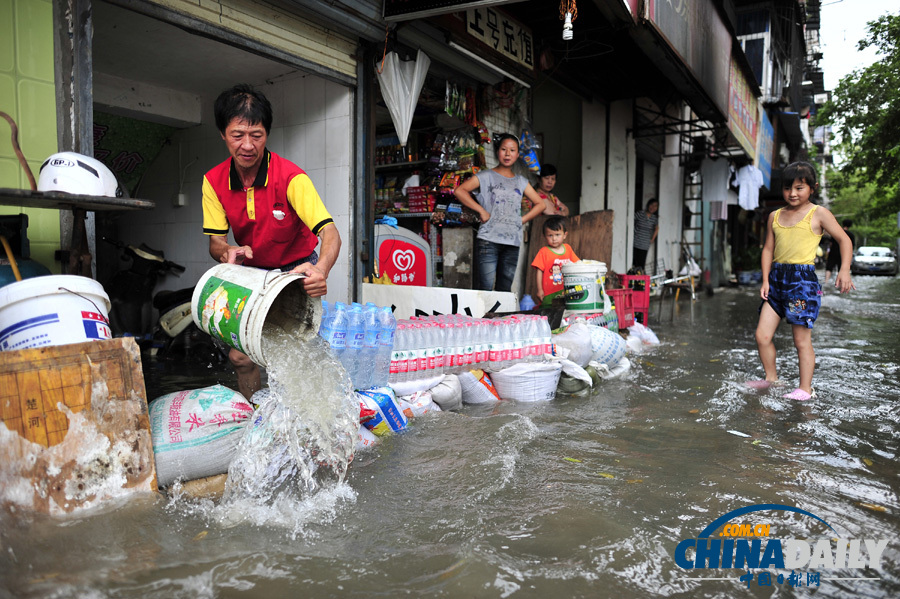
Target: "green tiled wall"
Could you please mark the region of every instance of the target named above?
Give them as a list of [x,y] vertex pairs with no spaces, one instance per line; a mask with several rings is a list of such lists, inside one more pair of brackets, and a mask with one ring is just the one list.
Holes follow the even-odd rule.
[[[52,0],[0,0],[0,110],[12,116],[19,128],[19,144],[36,179],[41,162],[57,151],[56,112],[54,74]],[[54,253],[59,247],[59,212],[55,210],[27,209],[0,205],[0,214],[17,214],[23,211],[29,215],[28,237],[31,243],[31,258],[40,262],[55,272],[59,272],[59,264],[54,261]],[[28,189],[28,179],[18,161],[10,142],[10,128],[5,119],[0,119],[0,187]]]

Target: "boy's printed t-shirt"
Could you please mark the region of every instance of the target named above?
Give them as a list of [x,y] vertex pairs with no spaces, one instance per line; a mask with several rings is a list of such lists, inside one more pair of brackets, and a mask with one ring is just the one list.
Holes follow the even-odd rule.
[[546,296],[563,290],[564,286],[563,282],[562,269],[562,265],[572,262],[578,262],[579,258],[575,254],[571,247],[567,244],[563,244],[563,253],[559,254],[555,253],[549,246],[542,247],[531,264],[542,271],[542,289],[545,297]]

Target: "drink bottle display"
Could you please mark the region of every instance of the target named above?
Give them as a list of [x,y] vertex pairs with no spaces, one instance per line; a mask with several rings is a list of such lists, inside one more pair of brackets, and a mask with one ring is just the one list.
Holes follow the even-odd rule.
[[424,351],[421,345],[420,337],[418,329],[419,325],[415,322],[411,321],[406,328],[407,338],[406,350],[407,360],[407,377],[403,380],[415,380],[419,378],[419,362],[420,352]]
[[407,341],[407,333],[406,331],[407,325],[404,321],[397,324],[394,339],[394,346],[391,353],[391,363],[389,369],[389,382],[401,382],[406,380],[408,365],[406,353]]
[[359,381],[359,369],[360,357],[362,352],[365,333],[365,322],[361,304],[353,304],[348,314],[347,341],[342,361],[356,389]]
[[329,320],[329,337],[326,339],[329,343],[337,358],[343,363],[344,358],[343,356],[346,350],[346,340],[348,329],[348,322],[347,309],[345,304],[341,302],[336,302]]
[[358,377],[357,388],[363,389],[367,389],[373,386],[373,382],[376,371],[376,366],[375,362],[379,344],[378,340],[380,329],[380,325],[378,320],[377,307],[374,303],[368,302],[364,307],[363,311],[364,317],[364,332],[363,345],[358,364]]
[[390,307],[386,306],[381,308],[377,312],[377,321],[379,326],[378,341],[378,347],[375,359],[375,370],[372,383],[373,386],[383,386],[387,384],[391,368],[393,361],[392,356],[395,339],[395,332],[397,324]]

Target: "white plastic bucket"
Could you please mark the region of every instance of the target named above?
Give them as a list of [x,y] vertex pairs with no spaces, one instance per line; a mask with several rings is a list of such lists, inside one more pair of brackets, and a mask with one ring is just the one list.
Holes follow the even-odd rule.
[[220,264],[207,271],[198,282],[192,295],[191,312],[194,323],[203,331],[246,354],[258,365],[267,366],[262,344],[264,326],[270,318],[284,329],[293,331],[299,343],[305,341],[318,334],[322,309],[320,299],[307,296],[303,286],[304,276],[229,264]]
[[92,279],[75,275],[49,275],[19,281],[0,288],[0,350],[7,351],[108,339],[112,337],[108,317],[110,301],[102,286]]
[[564,264],[562,268],[565,292],[567,297],[566,302],[566,310],[605,310],[605,295],[603,287],[607,270],[605,263],[592,261],[580,261]]

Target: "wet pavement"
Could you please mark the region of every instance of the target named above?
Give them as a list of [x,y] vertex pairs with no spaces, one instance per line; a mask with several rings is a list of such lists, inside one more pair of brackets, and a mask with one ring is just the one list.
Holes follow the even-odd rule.
[[[780,398],[784,390],[749,391],[741,383],[761,375],[754,339],[758,301],[756,287],[723,289],[692,304],[681,298],[673,322],[650,320],[662,345],[633,359],[634,367],[626,378],[605,382],[593,397],[559,397],[550,403],[466,407],[459,413],[435,413],[413,421],[407,431],[356,457],[343,490],[302,501],[270,523],[221,525],[212,503],[182,499],[146,499],[65,521],[22,515],[3,515],[0,530],[0,597],[210,597],[253,596],[355,597],[411,595],[434,597],[800,597],[812,592],[825,597],[897,597],[900,593],[899,404],[900,391],[900,278],[856,277],[857,292],[843,296],[827,292],[814,333],[817,400],[801,403]],[[739,581],[746,568],[683,568],[674,561],[678,544],[693,540],[714,520],[732,511],[761,505],[778,506],[737,516],[729,522],[770,525],[760,544],[763,551],[775,540],[833,544],[838,556],[812,553],[817,565],[751,568],[752,581]],[[149,395],[233,380],[227,364],[200,360],[201,375],[182,362],[144,364]],[[866,560],[865,540],[888,540],[877,568],[863,568],[840,552],[836,539],[856,539]],[[776,336],[780,377],[796,384],[797,366],[789,329],[783,323]]]

